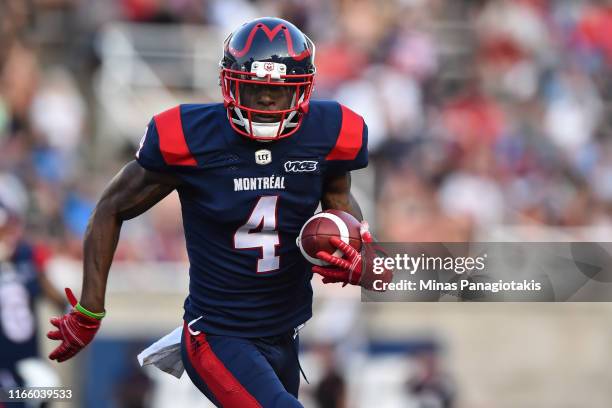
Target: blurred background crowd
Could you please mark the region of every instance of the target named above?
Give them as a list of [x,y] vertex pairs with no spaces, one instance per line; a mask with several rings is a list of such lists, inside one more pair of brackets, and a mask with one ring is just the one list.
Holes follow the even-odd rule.
[[[316,98],[336,99],[363,115],[369,127],[370,167],[353,181],[381,241],[459,241],[490,238],[497,228],[528,226],[562,229],[610,226],[612,217],[612,1],[528,0],[241,0],[1,0],[0,5],[0,201],[24,215],[26,236],[51,256],[79,260],[86,222],[104,185],[132,156],[150,116],[179,102],[222,100],[216,82],[222,39],[243,22],[265,14],[286,18],[310,35],[316,44]],[[166,200],[125,230],[116,257],[118,261],[186,261],[177,200]],[[176,64],[190,47],[167,43],[176,38],[193,45],[192,71]],[[128,87],[133,98],[127,107],[122,96]],[[331,377],[329,387],[340,386]]]
[[[72,257],[78,258],[86,220],[103,186],[124,162],[130,159],[141,133],[123,128],[113,130],[113,138],[100,131],[99,122],[113,121],[96,109],[102,92],[92,84],[104,64],[104,33],[112,23],[195,25],[218,32],[220,38],[248,19],[262,15],[277,15],[288,19],[310,34],[317,45],[316,97],[338,99],[363,115],[369,126],[374,196],[370,215],[381,239],[392,241],[437,240],[465,240],[500,225],[544,225],[570,227],[610,224],[612,189],[607,177],[612,175],[612,126],[609,101],[612,84],[612,5],[610,1],[516,0],[425,1],[415,0],[373,1],[119,0],[8,0],[1,2],[0,29],[0,188],[11,204],[26,213],[31,236]],[[153,213],[146,225],[122,240],[118,258],[174,260],[184,259],[180,226],[163,215],[177,208],[170,205]],[[190,91],[190,100],[220,101],[218,89],[204,90],[180,84],[180,91]],[[138,241],[144,234],[157,240],[154,251],[142,251]],[[215,64],[200,67],[213,82],[217,74]],[[206,46],[220,54],[220,45],[214,36]],[[141,129],[155,111],[142,112]],[[161,110],[169,105],[159,101]]]
[[[221,37],[243,22],[259,15],[277,15],[288,19],[310,34],[317,45],[317,97],[337,99],[363,114],[369,126],[375,196],[375,221],[381,239],[396,241],[425,240],[464,240],[480,228],[521,224],[564,226],[603,225],[610,223],[612,192],[608,178],[612,173],[612,127],[609,101],[612,75],[612,5],[606,1],[579,2],[558,0],[472,1],[287,1],[119,0],[102,2],[81,0],[5,0],[0,18],[0,166],[3,190],[11,190],[11,204],[26,212],[31,235],[77,258],[86,220],[103,185],[122,163],[129,160],[141,132],[105,140],[95,123],[107,119],[97,114],[93,80],[102,63],[100,32],[112,23],[196,24],[219,31]],[[182,235],[160,215],[150,224],[159,240],[155,251],[138,251],[138,232],[132,243],[124,238],[119,256],[131,258],[183,259],[182,244],[168,244]],[[193,100],[219,100],[220,96],[193,89]],[[215,65],[202,67],[211,78],[217,74]],[[220,53],[220,43],[208,45]]]

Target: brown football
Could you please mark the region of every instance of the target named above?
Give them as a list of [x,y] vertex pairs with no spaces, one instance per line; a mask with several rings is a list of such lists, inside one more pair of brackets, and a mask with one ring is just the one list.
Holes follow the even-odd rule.
[[324,251],[339,257],[343,256],[342,252],[329,243],[329,237],[336,236],[348,243],[357,250],[361,251],[360,222],[350,214],[346,212],[338,210],[328,210],[316,214],[307,221],[302,228],[296,242],[304,257],[310,262],[316,265],[322,266],[329,265],[315,257],[318,251]]

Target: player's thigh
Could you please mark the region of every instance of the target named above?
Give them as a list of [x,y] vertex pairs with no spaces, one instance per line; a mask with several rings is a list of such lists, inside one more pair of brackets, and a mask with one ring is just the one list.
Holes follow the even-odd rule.
[[255,340],[254,343],[271,365],[286,390],[297,399],[300,382],[300,368],[298,358],[299,340],[288,334],[282,337],[280,341],[276,341],[272,344],[262,339]]
[[262,407],[267,408],[302,407],[295,397],[287,391],[268,362],[258,349],[247,339],[223,336],[208,336],[204,334],[192,335],[186,328],[183,333],[182,347],[183,359],[187,372],[194,383],[215,405],[223,407]]

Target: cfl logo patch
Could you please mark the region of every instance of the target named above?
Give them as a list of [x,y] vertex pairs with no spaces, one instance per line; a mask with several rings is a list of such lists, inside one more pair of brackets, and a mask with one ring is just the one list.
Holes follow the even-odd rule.
[[316,171],[318,162],[314,161],[288,161],[284,163],[284,168],[286,172],[312,172]]
[[255,160],[257,164],[261,165],[265,165],[271,163],[272,159],[271,151],[266,149],[261,149],[255,152]]

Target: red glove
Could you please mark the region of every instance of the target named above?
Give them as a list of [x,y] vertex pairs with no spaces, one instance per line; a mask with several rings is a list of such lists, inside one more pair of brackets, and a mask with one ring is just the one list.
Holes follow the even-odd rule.
[[52,360],[56,360],[62,362],[71,358],[92,341],[100,326],[101,320],[86,315],[75,309],[77,303],[77,299],[69,288],[65,288],[66,295],[73,309],[68,313],[60,317],[54,317],[49,321],[60,330],[54,331],[48,331],[47,338],[54,340],[60,340],[63,342],[48,356]]
[[[323,283],[328,283],[343,282],[345,287],[347,284],[358,285],[368,289],[373,289],[373,282],[376,280],[381,280],[388,283],[392,280],[392,271],[386,270],[381,274],[373,274],[372,261],[377,255],[370,245],[362,245],[362,253],[359,252],[336,236],[332,236],[329,241],[333,246],[341,250],[344,254],[343,258],[336,257],[324,251],[317,252],[317,258],[332,265],[332,267],[313,266],[312,271],[323,276]],[[369,230],[368,222],[362,221],[360,232],[362,244],[370,244],[374,242]],[[363,257],[365,258],[365,274],[363,270],[364,266]]]

